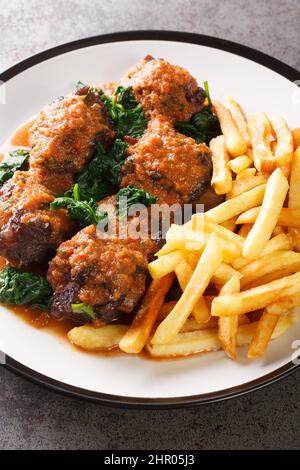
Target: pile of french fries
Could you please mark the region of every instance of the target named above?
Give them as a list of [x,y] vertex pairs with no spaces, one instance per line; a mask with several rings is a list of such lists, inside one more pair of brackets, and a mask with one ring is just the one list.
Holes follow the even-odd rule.
[[[116,347],[129,354],[138,354],[145,348],[152,357],[184,356],[222,349],[232,359],[236,359],[238,346],[248,346],[248,358],[255,358],[263,356],[271,339],[275,339],[287,331],[297,320],[296,307],[300,306],[300,129],[290,130],[282,116],[270,116],[260,112],[247,119],[239,104],[229,96],[223,103],[215,102],[214,108],[220,122],[222,134],[210,141],[213,165],[212,186],[217,194],[224,195],[224,202],[207,212],[193,215],[192,220],[182,226],[172,225],[166,235],[166,243],[156,255],[156,259],[148,265],[153,280],[132,325],[109,325],[98,328],[91,326],[74,327],[68,335],[70,341],[81,348],[91,350],[109,349]],[[177,301],[166,302],[165,298],[176,277],[183,293]]]

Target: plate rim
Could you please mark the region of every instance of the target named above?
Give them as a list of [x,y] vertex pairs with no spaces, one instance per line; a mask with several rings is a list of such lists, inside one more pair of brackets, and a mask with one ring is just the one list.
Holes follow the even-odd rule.
[[[193,33],[164,30],[135,30],[111,33],[84,38],[56,46],[31,56],[9,68],[0,74],[0,81],[5,82],[34,66],[49,59],[71,51],[95,45],[117,42],[151,40],[177,42],[200,45],[226,51],[253,61],[266,67],[293,82],[299,78],[300,74],[296,69],[269,55],[250,47],[231,41],[216,37]],[[108,394],[100,392],[96,392],[70,385],[42,374],[28,367],[6,355],[6,360],[4,367],[22,377],[42,386],[70,397],[96,402],[103,405],[145,409],[180,408],[223,401],[257,390],[272,384],[296,371],[300,367],[291,362],[257,379],[231,388],[209,393],[182,397],[157,398],[135,397]]]

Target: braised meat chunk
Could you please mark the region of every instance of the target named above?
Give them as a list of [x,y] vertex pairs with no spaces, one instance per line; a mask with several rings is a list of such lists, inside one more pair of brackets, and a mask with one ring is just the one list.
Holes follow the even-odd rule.
[[109,237],[105,238],[98,236],[96,227],[92,225],[83,229],[70,240],[66,241],[60,246],[54,259],[49,264],[48,279],[55,293],[51,309],[51,314],[55,319],[70,318],[79,322],[86,323],[92,319],[83,312],[79,312],[72,308],[72,304],[84,304],[92,307],[98,318],[108,322],[113,321],[122,313],[130,313],[137,304],[145,289],[148,253],[154,248],[150,240],[136,240],[129,238],[122,239]]
[[182,204],[196,201],[210,186],[212,166],[210,149],[204,144],[196,144],[193,139],[175,131],[171,123],[164,116],[158,116],[149,122],[148,129],[142,138],[133,146],[129,150],[129,156],[123,165],[121,187],[132,185],[141,188],[158,197],[159,203],[178,203]]
[[159,114],[167,116],[172,120],[184,121],[188,121],[192,115],[200,111],[203,107],[205,99],[205,94],[203,89],[198,86],[196,80],[192,77],[188,71],[183,68],[161,59],[155,59],[151,56],[146,56],[144,60],[128,71],[126,75],[120,83],[126,86],[132,86],[136,100],[140,102],[147,116],[151,118]]
[[104,104],[99,97],[88,94],[86,95],[74,95],[55,101],[40,112],[29,131],[29,143],[32,148],[30,158],[30,166],[35,172],[40,182],[56,193],[62,193],[70,187],[73,181],[73,176],[80,171],[91,156],[94,143],[99,142],[105,146],[111,143],[114,137],[114,133],[109,122]]
[[5,257],[12,264],[16,266],[26,266],[33,262],[40,262],[44,260],[46,256],[53,252],[73,229],[73,224],[70,222],[64,209],[56,211],[50,210],[49,205],[55,198],[50,191],[38,183],[35,177],[35,174],[31,172],[17,171],[11,179],[4,184],[0,191],[0,255]]

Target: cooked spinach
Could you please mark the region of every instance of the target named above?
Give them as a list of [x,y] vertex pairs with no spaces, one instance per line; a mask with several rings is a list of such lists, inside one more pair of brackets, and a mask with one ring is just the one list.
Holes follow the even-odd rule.
[[96,225],[102,220],[106,218],[107,214],[99,211],[96,201],[92,197],[88,200],[84,200],[81,196],[80,190],[78,184],[75,184],[72,189],[72,195],[68,190],[68,193],[61,197],[56,198],[51,204],[50,202],[50,208],[56,210],[62,208],[66,208],[68,212],[70,218],[78,221],[82,227],[93,224]]
[[157,196],[152,195],[146,191],[142,189],[137,188],[133,186],[128,186],[122,189],[117,193],[116,198],[116,214],[121,217],[127,214],[131,206],[135,204],[140,204],[148,207],[153,204],[157,202],[158,198]]
[[[119,185],[121,177],[121,167],[126,157],[126,153],[129,145],[117,138],[108,152],[105,151],[101,144],[97,144],[95,149],[96,155],[85,167],[78,177],[77,182],[80,191],[81,199],[87,200],[92,198],[98,201],[108,195],[113,193],[115,187]],[[67,194],[72,193],[72,189],[67,192]]]
[[29,153],[27,150],[20,149],[9,152],[9,157],[0,163],[0,186],[5,182],[12,177],[15,171],[19,170],[23,168],[27,162],[29,157]]
[[92,306],[82,303],[79,303],[75,304],[71,304],[71,306],[73,313],[78,314],[85,314],[93,321],[97,320],[96,319],[96,314]]
[[142,107],[135,99],[133,94],[132,87],[127,87],[119,86],[115,91],[111,97],[108,97],[103,94],[101,99],[103,100],[109,115],[115,125],[117,136],[119,138],[126,136],[130,136],[136,138],[138,138],[142,136],[147,126],[147,119]]
[[208,82],[204,82],[204,87],[206,95],[208,101],[208,105],[204,107],[202,111],[193,115],[189,122],[181,121],[175,121],[175,130],[195,139],[196,143],[204,143],[208,144],[211,139],[221,134],[221,130],[219,121],[217,117],[212,110],[212,103],[210,95],[208,86]]
[[42,309],[46,309],[49,307],[52,295],[52,290],[45,278],[39,275],[29,273],[20,271],[17,268],[7,267],[0,272],[0,302],[5,304],[26,305]]

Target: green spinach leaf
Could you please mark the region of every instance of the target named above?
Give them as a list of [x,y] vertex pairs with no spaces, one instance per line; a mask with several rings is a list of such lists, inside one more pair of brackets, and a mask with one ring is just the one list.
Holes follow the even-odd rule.
[[26,305],[42,309],[46,309],[49,307],[52,295],[52,290],[45,278],[39,275],[29,273],[20,271],[18,269],[11,267],[5,267],[0,273],[0,302],[5,304]]
[[72,191],[72,195],[68,192],[67,197],[66,195],[57,198],[50,204],[50,208],[56,210],[61,208],[65,208],[68,210],[68,214],[70,218],[78,221],[82,227],[87,226],[92,224],[97,225],[99,222],[107,217],[107,213],[103,213],[98,210],[98,206],[96,202],[93,198],[86,200],[82,199],[79,188],[78,184],[74,184]]
[[27,162],[29,157],[29,152],[23,149],[14,150],[9,153],[9,157],[0,163],[0,186],[5,182],[12,177],[15,171],[19,170],[23,168]]
[[175,130],[195,139],[196,143],[204,143],[209,144],[210,140],[215,137],[221,134],[221,130],[219,121],[217,117],[212,110],[212,101],[210,95],[208,86],[208,82],[204,82],[204,87],[208,102],[208,106],[204,107],[202,111],[193,115],[189,122],[181,121],[175,121]]
[[78,314],[85,314],[93,321],[97,320],[96,319],[96,314],[92,306],[82,303],[79,303],[75,304],[71,304],[71,306],[73,313]]

